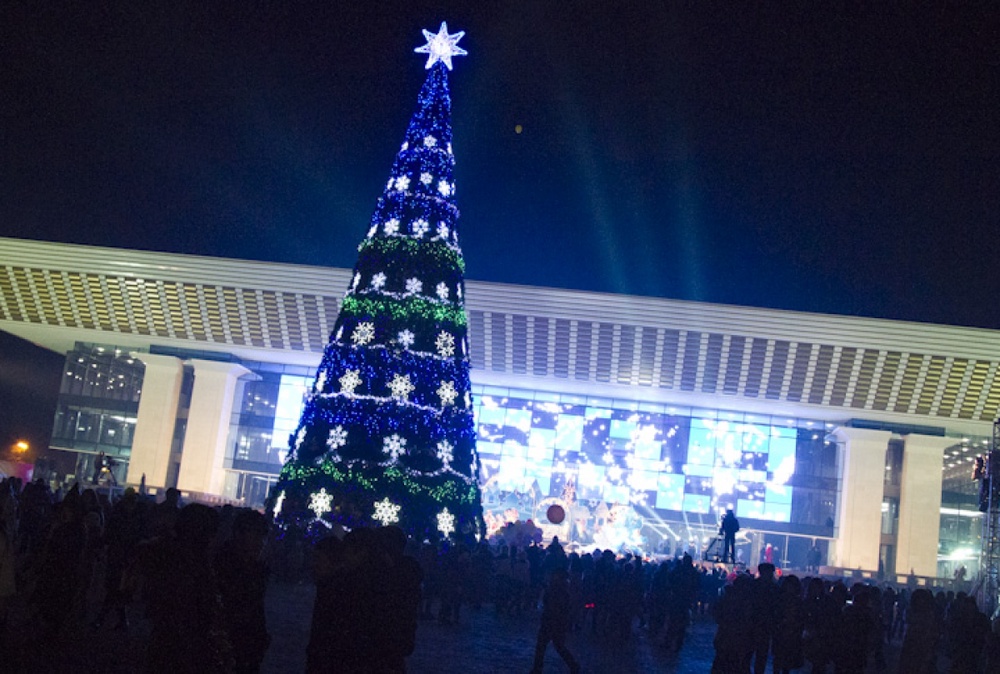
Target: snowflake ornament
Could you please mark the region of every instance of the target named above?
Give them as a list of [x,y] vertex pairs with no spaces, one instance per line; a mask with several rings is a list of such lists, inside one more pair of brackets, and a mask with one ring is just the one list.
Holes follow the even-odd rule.
[[437,337],[435,343],[438,354],[443,358],[447,358],[453,356],[455,352],[455,340],[453,335],[442,330]]
[[384,223],[383,229],[386,235],[393,235],[397,233],[399,228],[399,224],[400,224],[398,219],[393,218],[389,220]]
[[308,508],[315,513],[316,518],[321,518],[323,514],[327,513],[332,511],[332,504],[333,496],[327,492],[323,487],[319,492],[315,492],[311,494]]
[[446,440],[442,440],[437,445],[437,457],[447,468],[453,459],[453,445]]
[[425,65],[425,69],[430,69],[436,62],[441,61],[450,71],[452,67],[452,56],[467,55],[467,50],[457,47],[457,43],[464,37],[464,31],[460,31],[454,34],[449,34],[446,22],[442,22],[437,35],[427,30],[422,31],[426,44],[415,49],[416,53],[428,53],[428,59]]
[[436,392],[439,397],[440,397],[442,406],[445,407],[453,404],[458,395],[458,394],[453,381],[442,381]]
[[446,181],[443,180],[438,183],[438,191],[442,196],[447,197],[451,195],[453,190],[452,186]]
[[421,292],[423,286],[422,281],[416,278],[411,278],[406,281],[405,286],[407,294],[417,294]]
[[277,517],[281,511],[283,506],[283,503],[286,497],[285,491],[281,491],[275,501],[275,504],[272,512],[274,517]]
[[396,462],[405,451],[406,445],[406,439],[396,434],[383,439],[383,453],[389,456],[392,461]]
[[416,237],[421,238],[429,231],[429,225],[427,221],[423,219],[418,219],[412,223],[412,232]]
[[357,347],[367,344],[373,340],[375,335],[375,328],[373,322],[361,322],[356,327],[352,333],[351,339]]
[[335,451],[346,444],[347,436],[347,431],[340,425],[339,425],[332,429],[331,429],[329,437],[327,441],[327,445],[330,450]]
[[428,135],[423,140],[424,146],[428,148],[432,148],[436,146],[437,140],[434,136]]
[[440,282],[436,287],[436,293],[439,298],[443,301],[449,299],[449,288],[444,282]]
[[449,512],[447,508],[445,508],[436,516],[437,520],[437,527],[443,536],[447,537],[455,531],[455,516]]
[[430,185],[433,181],[433,177],[430,173],[424,172],[420,176],[420,182],[424,185]]
[[386,276],[383,272],[378,272],[372,277],[371,282],[371,287],[377,290],[381,290],[384,286],[386,282]]
[[397,339],[398,343],[405,349],[409,349],[413,344],[415,340],[415,336],[414,333],[407,329],[406,329],[398,333]]
[[362,383],[358,370],[347,370],[344,375],[339,378],[339,382],[341,387],[341,392],[349,396],[353,396],[356,388]]
[[450,229],[448,225],[444,222],[440,222],[437,229],[438,236],[443,239],[447,239],[450,233]]
[[372,519],[379,521],[382,526],[386,526],[394,523],[398,523],[399,519],[398,514],[402,506],[394,504],[386,498],[381,501],[374,502],[375,511]]
[[322,393],[324,389],[327,379],[327,372],[325,369],[321,369],[317,375],[316,381],[314,385],[314,391],[317,393]]
[[410,178],[407,176],[400,176],[395,179],[395,189],[398,191],[405,191],[409,189],[410,182]]
[[392,397],[405,402],[407,401],[409,395],[415,388],[408,375],[403,375],[397,373],[392,380],[388,384]]

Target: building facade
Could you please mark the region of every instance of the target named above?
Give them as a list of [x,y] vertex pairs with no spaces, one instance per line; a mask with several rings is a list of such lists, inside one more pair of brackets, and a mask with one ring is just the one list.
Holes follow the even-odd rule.
[[[740,553],[751,562],[770,544],[789,564],[800,565],[815,545],[833,567],[934,576],[964,565],[974,572],[980,522],[971,471],[973,458],[987,449],[999,402],[1000,331],[763,309],[470,281],[466,301],[486,517],[494,527],[506,520],[531,518],[548,531],[587,544],[671,550],[704,547],[714,535],[721,512],[731,507],[744,524]],[[67,355],[51,450],[68,458],[73,479],[126,483],[261,504],[279,469],[350,276],[350,270],[0,239],[0,329]],[[562,505],[568,516],[558,524],[547,520],[548,506]]]

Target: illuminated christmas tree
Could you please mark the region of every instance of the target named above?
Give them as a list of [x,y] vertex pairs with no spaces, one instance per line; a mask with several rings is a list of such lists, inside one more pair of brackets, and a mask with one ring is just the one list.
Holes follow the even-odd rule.
[[428,43],[415,51],[428,54],[428,74],[386,187],[373,212],[369,230],[361,243],[353,275],[284,466],[268,503],[278,524],[317,532],[337,521],[347,527],[396,523],[415,536],[481,533],[483,524],[469,374],[467,320],[464,305],[464,262],[458,240],[448,74],[453,56],[467,53],[456,45],[464,33],[449,35],[443,22],[438,34],[423,31]]

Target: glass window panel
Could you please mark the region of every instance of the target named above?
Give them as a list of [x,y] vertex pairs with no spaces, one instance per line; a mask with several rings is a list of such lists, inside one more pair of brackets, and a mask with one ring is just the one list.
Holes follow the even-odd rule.
[[656,472],[644,470],[634,470],[629,479],[629,484],[632,489],[639,490],[658,490],[658,477]]
[[582,442],[585,419],[581,416],[562,414],[558,420],[556,428],[555,446],[557,449],[572,450],[579,450]]
[[687,512],[707,514],[710,512],[710,497],[706,495],[685,494],[683,502],[683,510]]
[[478,406],[478,424],[489,424],[502,425],[504,421],[506,410],[500,407]]
[[790,505],[792,501],[792,487],[773,486],[769,483],[766,488],[765,499],[768,504],[786,504]]
[[715,471],[714,467],[709,465],[687,464],[684,468],[684,474],[691,476],[696,476],[711,477]]
[[500,455],[502,450],[502,445],[497,443],[479,441],[477,444],[477,449],[480,455]]
[[631,419],[627,420],[617,420],[613,419],[610,423],[610,437],[619,439],[630,440],[637,429],[637,422]]
[[791,504],[773,503],[768,502],[765,506],[765,518],[772,521],[786,523],[791,521]]
[[611,484],[605,486],[604,493],[604,499],[610,503],[617,503],[626,504],[630,502],[630,491],[628,486],[620,485],[609,485]]
[[606,469],[592,464],[581,464],[578,469],[578,482],[579,486],[592,487],[600,487],[605,480],[605,475]]
[[737,507],[736,511],[737,517],[741,517],[757,519],[764,519],[765,513],[763,501],[759,501],[746,499],[739,499],[737,503]]
[[529,432],[531,428],[532,411],[524,409],[508,409],[505,420],[505,425],[518,430],[525,434]]
[[684,506],[684,496],[685,476],[677,474],[659,474],[657,482],[657,492],[656,507],[664,509],[681,511]]
[[528,449],[526,445],[509,441],[503,443],[501,455],[505,458],[524,459],[527,457]]
[[771,472],[782,470],[787,470],[787,467],[781,468],[790,459],[793,465],[790,472],[794,472],[794,465],[796,450],[796,438],[791,438],[783,437],[781,438],[772,438],[770,442],[770,449],[767,464],[767,470]]

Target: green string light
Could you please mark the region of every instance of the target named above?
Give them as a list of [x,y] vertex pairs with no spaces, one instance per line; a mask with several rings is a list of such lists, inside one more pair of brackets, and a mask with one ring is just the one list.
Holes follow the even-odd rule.
[[341,314],[357,316],[390,316],[395,320],[402,320],[411,319],[415,316],[443,323],[450,323],[459,328],[465,328],[467,319],[464,308],[460,306],[444,305],[433,302],[420,297],[414,297],[403,300],[399,300],[389,297],[372,298],[368,297],[349,296],[342,301]]
[[380,238],[365,239],[358,247],[359,252],[370,250],[385,256],[397,259],[401,256],[424,256],[433,257],[441,267],[457,267],[463,274],[465,270],[465,262],[460,253],[442,242],[434,241],[425,242],[401,237],[378,237]]

